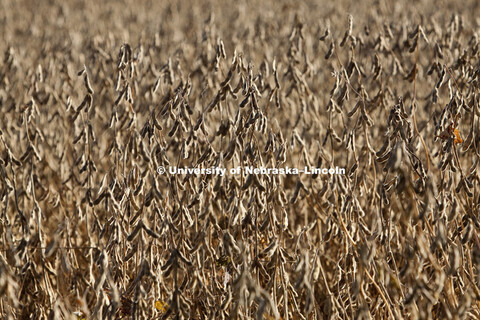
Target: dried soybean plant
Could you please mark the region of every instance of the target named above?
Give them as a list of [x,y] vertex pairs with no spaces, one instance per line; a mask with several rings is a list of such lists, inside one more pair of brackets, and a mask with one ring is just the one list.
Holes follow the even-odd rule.
[[[391,6],[382,2],[366,7],[344,1],[319,5],[312,0],[294,6],[282,1],[231,5],[220,1],[191,3],[125,1],[120,4],[98,4],[91,1],[41,4],[35,14],[28,13],[31,1],[23,0],[18,6],[7,0],[2,6],[0,78],[0,315],[6,319],[261,319],[480,318],[480,282],[479,197],[479,44],[474,1],[437,8],[432,1],[419,2],[416,7]],[[236,168],[345,168],[345,174],[290,174],[230,172]],[[196,169],[225,168],[225,174],[170,173],[172,167]]]

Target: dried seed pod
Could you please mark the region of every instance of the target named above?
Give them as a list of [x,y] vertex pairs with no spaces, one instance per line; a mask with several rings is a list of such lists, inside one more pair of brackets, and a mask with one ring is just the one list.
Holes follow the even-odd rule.
[[250,174],[242,187],[242,190],[247,190],[253,182],[254,181],[253,174]]
[[172,128],[168,134],[169,137],[173,137],[175,135],[180,124],[180,121],[178,120],[176,120],[173,126],[172,127]]
[[91,94],[95,93],[94,92],[91,86],[90,81],[88,75],[86,71],[86,69],[84,69],[84,84],[86,88],[88,93]]
[[303,186],[302,182],[299,180],[298,180],[289,202],[292,204],[295,203],[298,197],[300,190]]
[[333,40],[330,45],[329,50],[327,52],[325,56],[325,59],[328,60],[332,55],[335,49],[335,46]]
[[326,29],[324,34],[318,39],[321,41],[325,41],[325,40],[330,34],[330,30],[327,26],[327,29]]

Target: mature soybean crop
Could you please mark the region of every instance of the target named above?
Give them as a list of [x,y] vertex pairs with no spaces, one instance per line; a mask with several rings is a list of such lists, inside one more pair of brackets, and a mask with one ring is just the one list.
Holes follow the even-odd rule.
[[[0,268],[0,315],[5,319],[379,319],[480,319],[479,161],[480,151],[480,46],[475,2],[439,3],[429,0],[404,4],[375,1],[364,3],[343,1],[294,3],[275,1],[229,3],[221,1],[125,1],[100,3],[93,1],[6,1],[0,4]],[[306,168],[337,168],[334,174],[287,171]],[[173,174],[172,167],[185,169]]]

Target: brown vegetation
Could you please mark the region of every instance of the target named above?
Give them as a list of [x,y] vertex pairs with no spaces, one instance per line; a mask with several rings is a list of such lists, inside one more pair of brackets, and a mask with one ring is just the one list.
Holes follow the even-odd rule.
[[[458,5],[425,1],[403,6],[386,3],[310,2],[297,4],[281,1],[256,3],[143,1],[98,2],[64,2],[2,1],[0,10],[2,40],[0,47],[0,314],[6,319],[257,319],[479,318],[480,281],[479,188],[478,162],[480,154],[479,107],[480,44],[473,0]],[[172,165],[194,168],[251,166],[256,167],[345,167],[346,175],[185,175],[157,174],[157,167]]]

